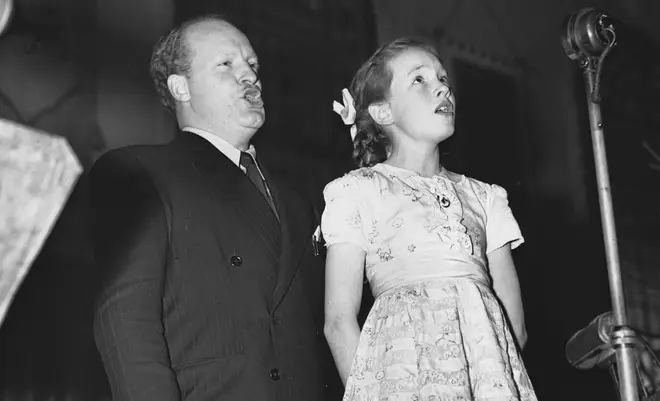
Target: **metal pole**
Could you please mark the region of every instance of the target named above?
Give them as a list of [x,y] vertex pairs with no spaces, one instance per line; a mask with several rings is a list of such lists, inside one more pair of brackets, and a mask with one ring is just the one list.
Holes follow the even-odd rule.
[[639,401],[639,396],[634,348],[636,339],[634,331],[628,327],[624,291],[622,281],[619,259],[618,247],[611,192],[600,105],[593,99],[592,92],[595,88],[596,68],[599,60],[587,57],[584,61],[584,68],[590,124],[597,180],[602,225],[614,322],[615,327],[612,332],[612,345],[615,350],[618,367],[619,389],[621,401]]

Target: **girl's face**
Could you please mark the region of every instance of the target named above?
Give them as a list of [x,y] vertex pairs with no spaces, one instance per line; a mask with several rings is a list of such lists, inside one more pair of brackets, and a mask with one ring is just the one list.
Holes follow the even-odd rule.
[[420,48],[410,48],[388,62],[393,75],[388,104],[391,121],[390,130],[393,135],[403,135],[408,136],[412,139],[437,144],[450,137],[454,133],[455,103],[454,95],[448,82],[447,72],[439,61],[432,53]]

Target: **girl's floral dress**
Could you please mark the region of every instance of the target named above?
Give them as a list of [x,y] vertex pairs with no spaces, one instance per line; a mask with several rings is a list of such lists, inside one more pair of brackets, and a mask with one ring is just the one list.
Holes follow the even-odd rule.
[[493,293],[488,271],[487,254],[507,244],[514,248],[523,243],[524,239],[509,207],[506,190],[446,171],[429,179],[413,172],[384,164],[378,164],[372,167],[355,170],[327,185],[324,191],[326,206],[322,220],[322,232],[327,245],[349,242],[361,247],[366,253],[365,273],[376,300],[364,324],[346,387],[344,401],[388,401],[457,400],[500,401],[537,399],[500,305]]

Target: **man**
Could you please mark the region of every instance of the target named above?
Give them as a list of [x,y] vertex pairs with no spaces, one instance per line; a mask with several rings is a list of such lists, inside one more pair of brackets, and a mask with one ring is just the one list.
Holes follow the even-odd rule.
[[196,400],[312,401],[323,400],[323,366],[328,350],[322,334],[323,263],[315,253],[311,238],[319,222],[311,206],[255,162],[255,150],[249,141],[265,121],[257,57],[244,33],[219,17],[207,16],[186,22],[158,43],[152,57],[151,74],[165,105],[174,111],[181,131],[178,138],[164,146],[132,146],[107,153],[93,166],[91,181],[95,218],[95,253],[103,278],[95,313],[95,336],[115,400],[140,401]]

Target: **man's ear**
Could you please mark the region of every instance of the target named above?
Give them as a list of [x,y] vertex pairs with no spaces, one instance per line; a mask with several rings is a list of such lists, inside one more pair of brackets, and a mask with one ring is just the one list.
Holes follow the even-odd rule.
[[182,75],[169,75],[167,82],[168,88],[170,92],[174,99],[180,102],[186,102],[190,100],[190,96],[187,78]]
[[372,118],[377,124],[385,126],[386,125],[391,125],[393,122],[391,108],[388,102],[384,102],[382,103],[369,105],[368,110],[369,113]]

